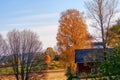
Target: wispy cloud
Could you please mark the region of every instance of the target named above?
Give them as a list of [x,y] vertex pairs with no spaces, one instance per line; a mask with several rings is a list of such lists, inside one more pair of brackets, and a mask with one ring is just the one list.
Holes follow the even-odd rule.
[[25,16],[15,18],[15,20],[24,21],[28,21],[32,20],[33,22],[33,20],[37,21],[35,20],[46,19],[55,18],[59,16],[59,14],[57,13],[49,13],[47,14],[37,14]]
[[58,13],[50,13],[46,14],[38,14],[34,15],[36,14],[32,15],[25,16],[19,17],[21,16],[13,18],[7,21],[10,21],[8,22],[7,22],[3,24],[4,23],[0,24],[0,27],[2,27],[2,30],[11,29],[28,29],[34,27],[38,27],[36,26],[42,27],[48,25],[56,25],[58,22],[57,17],[58,19],[59,15]]
[[[42,41],[43,45],[43,47],[44,49],[48,47],[54,47],[56,44],[56,38],[58,27],[57,23],[56,25],[51,25],[47,26],[49,25],[45,26],[40,27],[42,26],[40,26],[28,28],[27,30],[30,30],[34,32],[39,36],[39,40]],[[9,30],[4,30],[6,31],[0,31],[0,35],[1,33],[5,39],[8,37],[6,37]],[[20,30],[25,30],[23,29],[17,29]]]
[[47,14],[37,14],[19,17],[13,18],[12,19],[9,23],[4,24],[0,25],[0,26],[4,26],[2,30],[0,31],[2,35],[6,38],[7,32],[14,29],[23,30],[25,29],[34,31],[35,32],[40,36],[40,40],[41,40],[44,46],[42,47],[46,48],[50,46],[54,47],[52,46],[56,45],[56,38],[58,23],[56,22],[58,22],[56,18],[60,16],[59,15],[58,13],[49,13]]

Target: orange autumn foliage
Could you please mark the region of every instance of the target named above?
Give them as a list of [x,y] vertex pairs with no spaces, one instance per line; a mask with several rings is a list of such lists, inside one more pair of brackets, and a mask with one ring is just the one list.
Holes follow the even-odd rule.
[[60,53],[60,60],[62,64],[66,66],[66,65],[70,65],[75,62],[74,60],[75,55],[74,53],[75,49],[82,49],[91,48],[92,44],[92,38],[88,32],[86,26],[84,18],[80,12],[74,9],[69,9],[71,10],[68,10],[64,12],[62,12],[59,22],[59,27],[57,35],[57,42],[58,50]]
[[46,64],[50,64],[51,61],[51,57],[48,55],[46,55],[44,59],[44,60]]

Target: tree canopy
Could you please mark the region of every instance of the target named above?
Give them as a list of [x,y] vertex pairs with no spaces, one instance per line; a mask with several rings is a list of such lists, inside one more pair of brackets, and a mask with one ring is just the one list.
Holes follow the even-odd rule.
[[59,27],[57,35],[57,43],[58,49],[61,55],[60,54],[60,59],[62,63],[66,65],[69,64],[74,63],[74,50],[77,49],[81,49],[90,48],[91,46],[91,39],[92,39],[90,35],[87,30],[85,21],[83,15],[78,11],[74,9],[70,9],[66,11],[61,13],[61,16],[59,22]]
[[31,70],[31,69],[35,63],[35,56],[37,56],[37,53],[41,51],[42,47],[42,44],[40,40],[39,42],[38,36],[33,32],[29,30],[25,30],[21,31],[14,30],[7,33],[9,34],[7,36],[8,40],[8,45],[10,50],[12,61],[11,61],[14,73],[16,77],[16,80],[20,80],[19,77],[19,73],[21,77],[21,80],[29,80],[29,74]]
[[120,43],[120,20],[117,20],[117,23],[110,28],[108,32],[109,34],[108,33],[108,37],[109,41],[108,39],[109,43],[109,46],[114,47],[118,46]]
[[108,31],[111,26],[111,22],[114,14],[115,14],[117,5],[117,0],[93,0],[86,2],[86,7],[90,16],[96,24],[97,25],[93,25],[95,26],[97,30],[101,32],[101,35],[98,37],[101,38],[103,44],[104,56],[105,61],[107,57],[106,49],[109,41],[107,40],[109,40],[108,37]]
[[102,62],[101,66],[100,67],[100,72],[102,75],[103,76],[108,76],[110,80],[119,80],[120,78],[120,46],[119,44],[116,48],[115,46],[114,53],[115,54],[110,55],[106,61]]
[[52,47],[48,47],[45,52],[45,54],[49,55],[53,61],[54,57],[55,59],[56,53]]
[[7,56],[8,54],[8,47],[6,42],[5,39],[4,40],[1,34],[0,35],[0,62],[3,58],[3,56]]

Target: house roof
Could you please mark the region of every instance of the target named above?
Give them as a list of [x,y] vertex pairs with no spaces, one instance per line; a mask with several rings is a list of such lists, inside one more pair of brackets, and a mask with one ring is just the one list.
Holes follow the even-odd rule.
[[[75,50],[75,63],[79,63],[88,62],[99,61],[103,61],[104,59],[103,48],[94,48],[90,49],[79,49]],[[109,56],[112,52],[113,54],[113,48],[107,48],[107,52]]]

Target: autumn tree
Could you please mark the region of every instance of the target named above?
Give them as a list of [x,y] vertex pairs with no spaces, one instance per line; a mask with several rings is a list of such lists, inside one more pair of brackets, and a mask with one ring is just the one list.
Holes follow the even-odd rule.
[[[16,80],[25,80],[29,80],[29,74],[31,70],[31,69],[35,63],[35,57],[37,54],[37,53],[41,51],[42,47],[41,41],[40,43],[38,36],[33,32],[28,30],[20,31],[14,30],[7,33],[9,34],[7,35],[8,39],[8,44],[9,46],[12,59],[12,66],[14,71],[15,77],[16,75]],[[22,79],[20,79],[19,75],[20,73],[21,78]]]
[[57,35],[57,42],[58,50],[60,54],[60,59],[61,63],[65,66],[70,66],[74,65],[74,59],[75,61],[74,56],[75,56],[74,53],[75,49],[81,49],[90,48],[91,46],[91,37],[86,28],[86,26],[84,18],[82,14],[78,11],[74,9],[70,9],[66,11],[61,13],[61,16],[59,22],[59,27]]
[[111,27],[108,31],[109,34],[108,35],[109,39],[108,37],[109,41],[108,39],[109,42],[108,43],[109,46],[114,47],[118,46],[120,43],[120,19],[118,19],[116,24]]
[[96,23],[96,25],[94,25],[98,31],[99,29],[101,33],[101,37],[100,38],[102,39],[104,54],[104,59],[106,60],[107,55],[106,50],[108,43],[108,39],[109,41],[108,36],[108,31],[111,25],[112,18],[116,11],[116,6],[117,0],[94,0],[86,2],[86,7],[90,16]]
[[47,54],[44,58],[44,60],[47,65],[50,64],[51,60],[51,57]]
[[52,47],[48,47],[45,52],[45,54],[49,55],[53,61],[54,57],[55,59],[56,53]]

